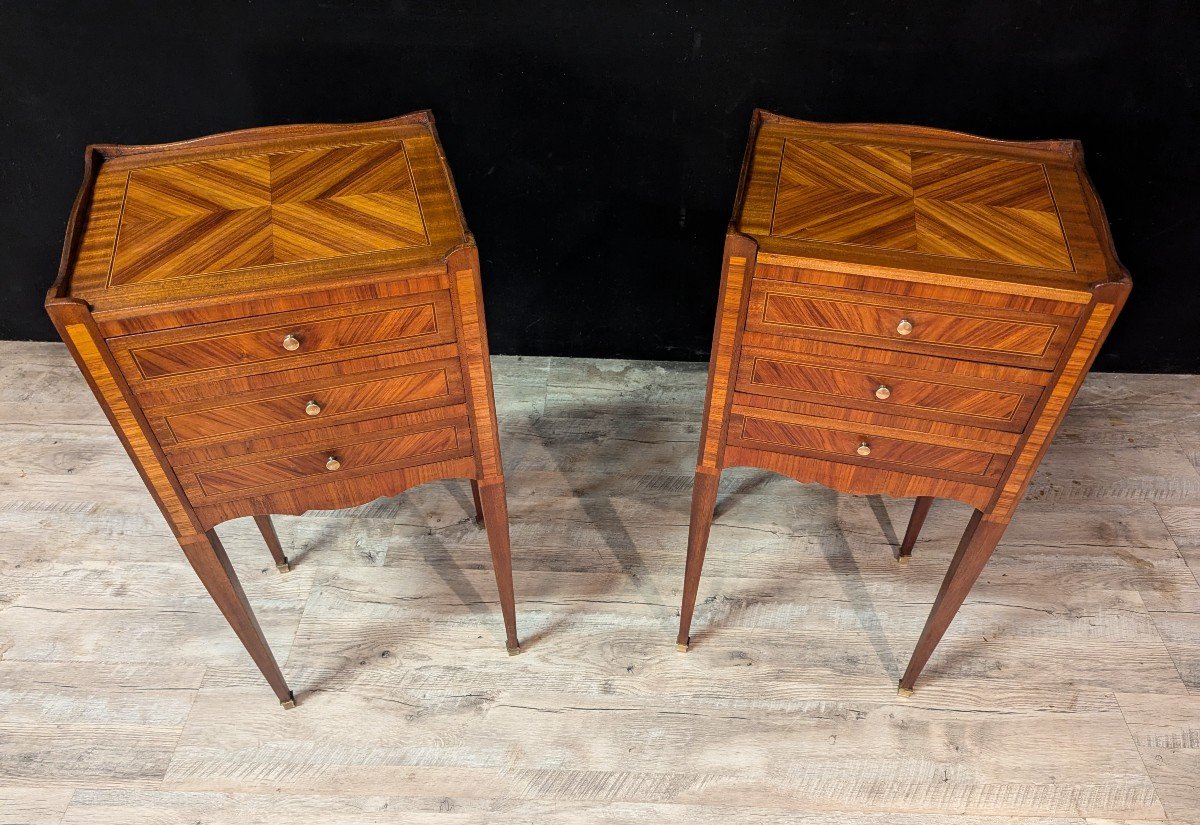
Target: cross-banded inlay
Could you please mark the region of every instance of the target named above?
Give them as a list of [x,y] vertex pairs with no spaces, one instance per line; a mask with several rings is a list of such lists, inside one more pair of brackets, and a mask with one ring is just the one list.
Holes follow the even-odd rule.
[[322,259],[426,245],[428,241],[403,141],[381,142],[222,158],[137,169],[129,173],[109,280],[112,285],[142,282],[249,267]]
[[783,146],[771,234],[828,243],[839,243],[1070,271],[1072,263],[1043,165],[988,157],[814,140],[787,140]]

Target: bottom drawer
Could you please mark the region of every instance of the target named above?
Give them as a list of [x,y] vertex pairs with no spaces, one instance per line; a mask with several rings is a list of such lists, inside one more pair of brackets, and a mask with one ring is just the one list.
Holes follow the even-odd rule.
[[350,477],[383,470],[429,463],[471,454],[470,430],[466,418],[434,422],[401,431],[372,432],[355,438],[333,439],[319,447],[260,456],[253,455],[225,461],[195,465],[177,472],[186,491],[194,504],[215,502],[308,484],[323,484],[337,478]]
[[985,483],[998,477],[1007,462],[1007,457],[993,453],[874,435],[866,435],[853,431],[797,424],[763,417],[735,414],[730,419],[729,442],[757,449],[818,456],[846,463],[876,465],[925,475],[970,476],[975,483]]

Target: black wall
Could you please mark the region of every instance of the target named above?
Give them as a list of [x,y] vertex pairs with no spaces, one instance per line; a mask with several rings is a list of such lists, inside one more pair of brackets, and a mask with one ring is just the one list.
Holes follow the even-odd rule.
[[1119,253],[1134,277],[1134,293],[1098,364],[1104,370],[1200,372],[1200,220],[1196,141],[1200,110],[1200,12],[1184,2],[833,3],[737,2],[389,2],[44,2],[0,3],[0,338],[54,338],[40,304],[57,265],[66,214],[80,180],[82,149],[88,142],[153,143],[258,125],[375,119],[424,108],[433,108],[481,254],[493,351],[511,353],[703,360],[709,347],[722,241],[753,106],[813,120],[906,122],[1003,137],[1083,139],[1089,167],[1111,219]]

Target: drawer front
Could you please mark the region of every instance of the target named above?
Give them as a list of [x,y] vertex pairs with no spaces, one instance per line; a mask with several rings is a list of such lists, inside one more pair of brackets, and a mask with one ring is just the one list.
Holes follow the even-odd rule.
[[463,391],[459,363],[455,358],[408,366],[383,377],[347,383],[345,379],[288,386],[228,399],[231,403],[204,402],[146,411],[152,426],[164,444],[179,445],[211,439],[227,439],[232,436],[274,429],[281,431],[320,426],[354,417],[364,417],[384,411],[401,412],[451,404],[463,400]]
[[892,414],[936,419],[1016,432],[1024,429],[1042,393],[1040,386],[940,374],[867,361],[845,362],[805,357],[799,354],[748,348],[743,350],[736,388],[741,392],[874,410]]
[[953,355],[968,359],[1053,369],[1075,322],[1071,318],[873,293],[815,288],[778,281],[755,279],[752,289],[746,329],[767,334],[823,338],[885,348]]
[[853,431],[804,425],[749,415],[735,414],[730,419],[730,443],[761,449],[821,457],[844,463],[875,465],[929,475],[969,477],[976,483],[993,483],[1007,462],[1006,456],[986,452],[875,435],[864,435]]
[[256,460],[282,454],[291,454],[323,449],[330,444],[346,444],[361,440],[375,440],[392,434],[433,428],[444,423],[469,419],[466,403],[457,403],[413,412],[397,413],[339,423],[327,423],[311,428],[286,430],[281,432],[263,431],[233,438],[164,446],[164,452],[171,466],[179,472],[194,473],[202,468],[221,467],[229,464]]
[[442,291],[373,302],[370,312],[354,312],[354,304],[295,311],[110,339],[113,351],[124,372],[134,384],[173,378],[191,381],[229,375],[243,375],[291,368],[375,349],[415,349],[455,340],[449,293]]
[[253,460],[244,460],[222,466],[181,473],[181,479],[192,500],[197,502],[228,500],[243,495],[311,483],[323,484],[333,480],[399,467],[432,462],[469,454],[471,449],[470,430],[465,420],[444,422],[416,432],[395,433],[347,444],[330,443],[322,449]]

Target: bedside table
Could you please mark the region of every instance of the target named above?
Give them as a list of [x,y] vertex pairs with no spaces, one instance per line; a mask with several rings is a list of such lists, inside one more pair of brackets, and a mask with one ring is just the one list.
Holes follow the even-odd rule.
[[1130,279],[1116,257],[1102,208],[1086,175],[1078,142],[1004,142],[912,126],[811,124],[758,111],[755,115],[725,252],[691,517],[678,646],[686,649],[721,470],[741,465],[762,468],[848,493],[917,497],[899,557],[907,558],[934,497],[966,502],[975,508],[899,686],[907,694],[994,550],[1130,290]]
[[295,704],[213,527],[230,518],[253,516],[281,572],[289,567],[268,515],[350,507],[436,479],[468,478],[488,535],[510,653],[518,652],[507,515],[476,248],[468,232],[430,113],[359,125],[262,128],[160,146],[91,146],[85,154],[85,181],[71,213],[59,275],[46,300],[47,309],[194,569],[284,706]]

